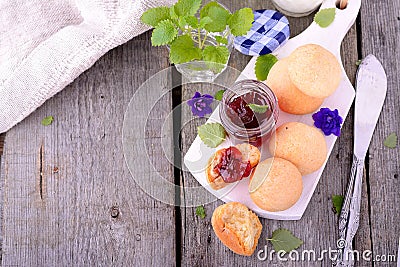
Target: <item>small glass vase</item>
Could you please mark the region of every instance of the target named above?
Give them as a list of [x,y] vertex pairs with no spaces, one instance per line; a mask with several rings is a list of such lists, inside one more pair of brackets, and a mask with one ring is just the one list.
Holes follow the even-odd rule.
[[[227,38],[228,42],[226,45],[220,43],[220,46],[226,46],[229,51],[229,56],[225,64],[220,64],[212,62],[197,60],[192,61],[175,65],[176,69],[187,79],[192,82],[213,82],[227,67],[232,50],[233,46],[233,40],[234,38],[227,27],[226,31],[214,33],[208,33],[207,36],[205,31],[200,32],[200,40],[204,40],[205,35],[206,38],[203,45],[210,46],[217,46],[218,44],[215,37],[219,36]],[[191,34],[193,40],[196,46],[199,46],[199,33],[196,31],[192,31]]]

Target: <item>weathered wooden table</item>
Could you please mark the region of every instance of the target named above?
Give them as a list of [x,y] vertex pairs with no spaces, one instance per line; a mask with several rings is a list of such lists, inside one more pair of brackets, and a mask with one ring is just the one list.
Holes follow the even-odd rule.
[[[2,215],[1,224],[2,266],[163,266],[265,266],[269,264],[254,257],[244,257],[233,254],[214,235],[210,223],[211,214],[221,201],[206,205],[207,218],[203,220],[195,215],[195,208],[181,208],[164,204],[148,196],[133,181],[124,160],[121,133],[124,114],[130,99],[141,84],[152,75],[169,66],[167,49],[151,47],[149,31],[108,53],[64,90],[7,133],[0,138]],[[396,255],[399,241],[400,226],[400,211],[399,149],[389,149],[383,146],[383,139],[392,132],[400,133],[399,119],[400,85],[397,75],[399,71],[400,37],[399,0],[390,1],[364,0],[357,22],[346,37],[342,47],[342,55],[348,76],[354,82],[357,60],[373,52],[382,62],[388,75],[388,91],[387,98],[368,153],[365,170],[360,227],[354,243],[356,250],[373,250],[374,255]],[[302,219],[298,221],[277,221],[262,219],[263,230],[257,251],[264,248],[273,249],[266,240],[276,228],[285,227],[305,242],[299,250],[335,249],[338,217],[332,210],[331,195],[344,193],[349,176],[352,156],[353,116],[349,115],[314,195]],[[159,147],[161,132],[156,121],[149,125],[148,140],[154,146],[147,152],[157,164],[157,171],[171,181],[186,187],[198,184],[190,174],[174,168],[164,157]],[[189,99],[199,87],[183,86],[175,89],[162,99],[163,107],[156,111],[161,122],[180,101]],[[175,143],[184,154],[196,135],[197,122],[184,127]],[[233,10],[247,6],[257,9],[273,7],[267,0],[224,1],[224,5]],[[292,36],[301,32],[313,21],[310,17],[290,20]],[[279,262],[275,256],[274,263],[281,266],[330,266],[329,258],[321,262]],[[250,58],[234,51],[230,61],[232,67],[243,70]],[[395,262],[374,262],[360,261],[356,266],[396,266]],[[52,114],[56,119],[50,127],[40,125],[41,118]],[[182,126],[176,120],[163,135],[172,136],[172,130]],[[181,202],[185,203],[185,195],[177,194]],[[181,160],[181,153],[175,153],[175,160]],[[211,88],[203,87],[202,94]],[[152,101],[151,96],[142,101]],[[183,121],[187,114],[181,114]]]

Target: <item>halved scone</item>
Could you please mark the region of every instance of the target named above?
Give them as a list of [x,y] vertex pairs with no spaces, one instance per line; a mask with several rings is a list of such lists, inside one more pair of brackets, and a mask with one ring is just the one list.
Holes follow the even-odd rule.
[[214,190],[218,190],[226,186],[227,184],[235,182],[249,176],[254,168],[258,163],[260,159],[260,152],[258,148],[249,144],[243,143],[233,147],[223,148],[215,152],[213,156],[209,159],[206,171],[206,177],[209,184]]
[[221,148],[220,150],[216,151],[214,155],[209,159],[208,164],[206,170],[206,176],[207,180],[210,185],[214,190],[218,190],[226,186],[227,184],[220,175],[220,174],[217,168],[218,164],[220,163],[222,159],[223,151]]
[[235,253],[246,256],[251,256],[255,250],[262,230],[262,226],[256,214],[255,214],[244,205],[238,202],[232,202],[220,206],[216,208],[213,214],[211,222],[215,233],[222,243]]
[[242,154],[242,160],[244,161],[248,161],[253,169],[260,161],[261,154],[258,148],[250,144],[246,143],[242,143],[235,146],[235,147],[239,149]]

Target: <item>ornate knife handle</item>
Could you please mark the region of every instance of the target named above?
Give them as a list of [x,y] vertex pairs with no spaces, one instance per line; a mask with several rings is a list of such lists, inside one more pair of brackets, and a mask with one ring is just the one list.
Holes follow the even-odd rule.
[[338,250],[337,261],[332,265],[337,266],[354,266],[354,259],[355,255],[352,251],[352,242],[359,225],[359,219],[362,187],[362,183],[364,164],[364,159],[361,159],[354,155],[351,171],[351,175],[346,194],[343,204],[339,220],[339,238],[337,241],[337,248]]

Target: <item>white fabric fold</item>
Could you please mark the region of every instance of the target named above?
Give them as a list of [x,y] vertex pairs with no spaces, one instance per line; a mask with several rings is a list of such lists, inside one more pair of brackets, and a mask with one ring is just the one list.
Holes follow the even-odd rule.
[[19,0],[11,1],[1,0],[0,6],[0,133],[4,132],[22,120],[48,99],[61,90],[92,65],[109,50],[150,29],[140,22],[140,17],[145,10],[152,7],[164,5],[170,5],[176,0],[78,0],[74,1],[70,0],[45,1],[41,0]]

